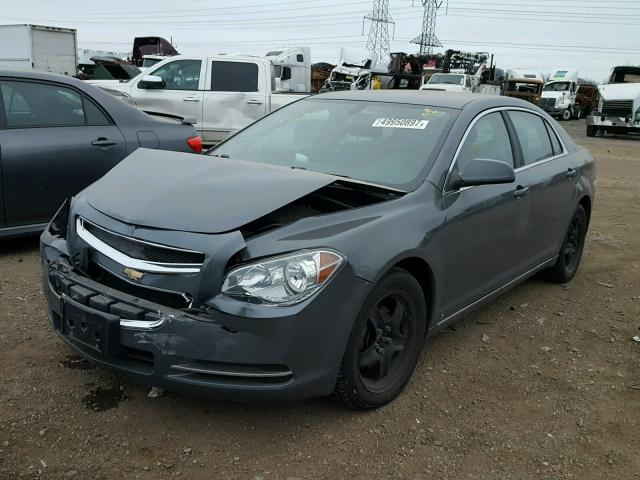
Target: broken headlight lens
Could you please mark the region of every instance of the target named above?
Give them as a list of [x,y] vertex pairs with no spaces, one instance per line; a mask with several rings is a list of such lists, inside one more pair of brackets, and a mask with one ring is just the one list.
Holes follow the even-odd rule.
[[271,258],[258,262],[232,269],[225,278],[222,289],[222,293],[228,296],[249,301],[255,301],[260,303],[280,305],[289,305],[297,303],[307,298],[319,289],[328,281],[344,262],[345,258],[337,252],[326,250],[309,250],[285,256]]

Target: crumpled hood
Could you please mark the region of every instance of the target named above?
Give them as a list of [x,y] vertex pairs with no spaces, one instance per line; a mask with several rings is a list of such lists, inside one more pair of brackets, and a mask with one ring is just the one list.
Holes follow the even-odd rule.
[[640,83],[621,83],[617,84],[598,85],[599,94],[606,100],[636,100],[640,101]]
[[98,181],[85,190],[81,194],[92,207],[113,218],[129,224],[169,230],[178,230],[202,233],[218,233],[232,231],[336,180],[333,176],[318,173],[238,160],[201,155],[145,149],[138,149]]

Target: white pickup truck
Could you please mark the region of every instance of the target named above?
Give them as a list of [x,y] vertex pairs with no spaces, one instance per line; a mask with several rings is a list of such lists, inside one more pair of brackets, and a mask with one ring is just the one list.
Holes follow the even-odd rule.
[[273,64],[270,59],[240,55],[220,55],[203,57],[182,55],[168,57],[129,81],[105,80],[88,82],[107,91],[146,112],[153,114],[175,116],[191,120],[206,144],[216,144],[231,134],[276,109],[303,97],[307,93],[275,93],[275,80]]

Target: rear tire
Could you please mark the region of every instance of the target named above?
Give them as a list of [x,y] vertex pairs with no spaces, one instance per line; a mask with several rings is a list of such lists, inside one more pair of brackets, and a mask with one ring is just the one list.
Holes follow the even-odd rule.
[[552,267],[544,271],[545,277],[549,280],[558,283],[567,283],[574,277],[578,269],[582,256],[588,223],[586,212],[582,206],[578,205],[572,217],[563,242],[557,261]]
[[589,137],[595,137],[598,131],[598,130],[597,126],[593,125],[587,125],[586,131],[586,135]]
[[372,290],[363,304],[352,329],[344,355],[335,390],[335,396],[344,405],[355,410],[370,410],[383,406],[398,396],[409,380],[417,362],[424,341],[427,323],[426,304],[423,291],[416,279],[405,270],[394,268],[380,280]]
[[565,109],[561,114],[561,118],[562,120],[567,121],[571,119],[572,117],[572,113],[570,109],[568,108],[569,109]]

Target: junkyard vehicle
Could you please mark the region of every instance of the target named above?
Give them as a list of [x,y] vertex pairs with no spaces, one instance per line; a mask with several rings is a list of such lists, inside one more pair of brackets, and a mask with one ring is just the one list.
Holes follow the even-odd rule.
[[197,130],[207,144],[217,143],[236,131],[283,105],[299,99],[303,93],[275,93],[275,71],[270,59],[250,56],[221,54],[213,57],[173,56],[151,67],[140,75],[127,82],[111,81],[89,82],[150,114],[168,114],[193,121]]
[[505,75],[505,79],[503,83],[502,95],[518,98],[525,100],[535,105],[539,105],[544,84],[544,81],[540,73],[532,69],[520,69],[507,69]]
[[493,62],[493,56],[485,52],[466,52],[455,50],[447,50],[444,57],[442,73],[436,73],[429,77],[421,86],[420,90],[439,90],[443,91],[477,93],[492,95],[500,95],[500,82],[495,81],[496,68]]
[[0,237],[25,234],[42,230],[63,200],[72,196],[103,175],[125,157],[139,147],[186,151],[202,147],[192,125],[181,124],[173,120],[155,119],[120,101],[102,91],[76,79],[59,75],[24,71],[0,71]]
[[573,118],[579,118],[581,115],[581,109],[580,105],[576,103],[576,95],[578,87],[578,71],[574,69],[559,69],[552,74],[549,81],[544,85],[540,105],[546,112],[553,116],[566,120]]
[[593,138],[598,132],[621,133],[640,133],[640,66],[618,66],[613,68],[607,84],[598,86],[599,98],[598,106],[587,119],[587,135]]
[[0,69],[30,69],[72,76],[76,74],[78,62],[78,58],[76,30],[72,29],[36,25],[20,24],[18,25],[0,25]]
[[322,91],[335,91],[365,89],[369,87],[371,79],[371,73],[378,60],[377,55],[365,50],[353,48],[343,47],[340,52],[340,58],[337,65],[333,69],[330,74],[323,87]]
[[54,330],[81,355],[102,366],[131,375],[141,382],[171,389],[214,394],[237,399],[291,399],[335,393],[344,404],[357,409],[377,408],[396,397],[410,378],[427,333],[433,333],[540,270],[557,282],[568,282],[578,270],[594,194],[595,162],[546,113],[529,103],[507,97],[412,91],[351,91],[308,97],[266,116],[208,152],[208,157],[140,149],[62,208],[42,236],[44,289]]
[[580,115],[586,117],[590,115],[592,111],[597,109],[599,98],[598,89],[597,85],[586,84],[582,84],[578,86],[576,97],[576,102],[579,107]]
[[308,47],[299,46],[276,50],[269,51],[265,56],[266,59],[270,60],[274,68],[275,86],[274,91],[279,92],[290,92],[307,93],[311,92],[311,88],[312,70],[310,48]]

